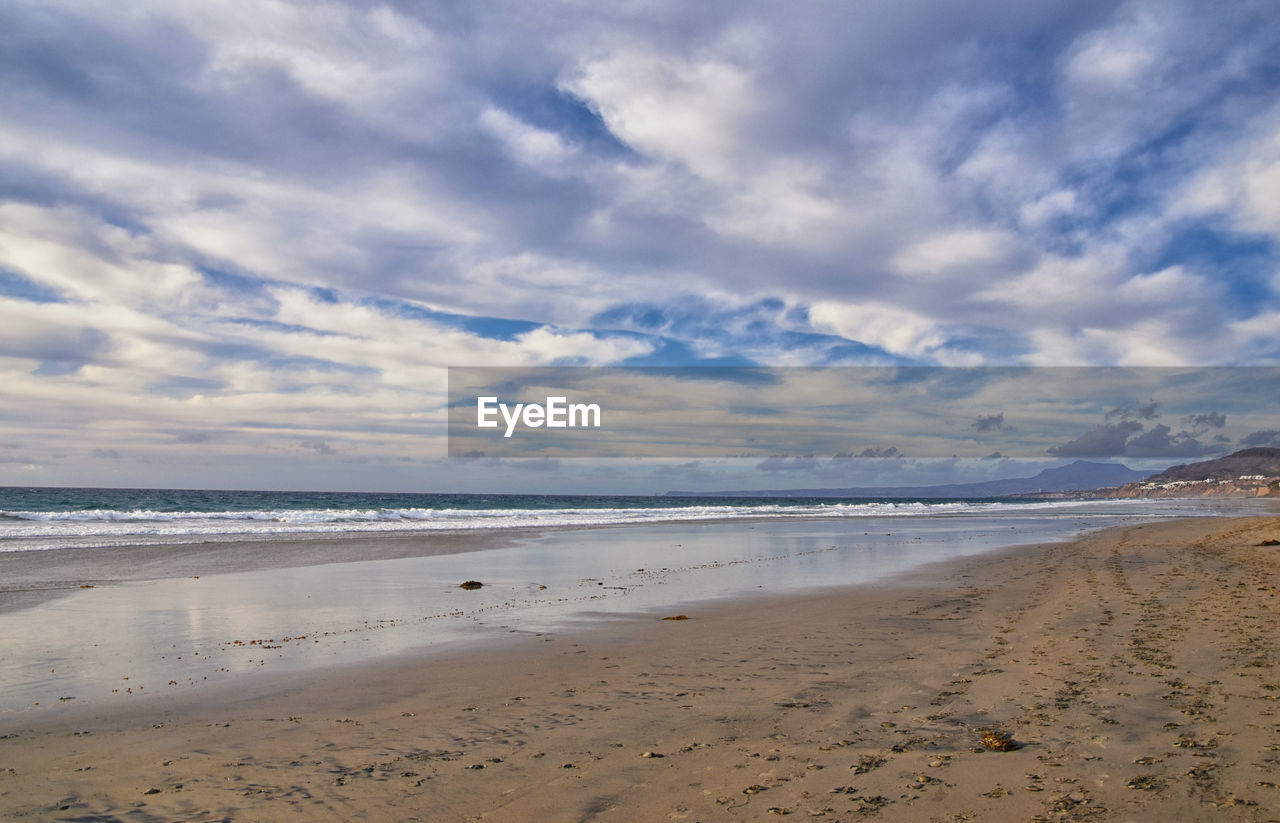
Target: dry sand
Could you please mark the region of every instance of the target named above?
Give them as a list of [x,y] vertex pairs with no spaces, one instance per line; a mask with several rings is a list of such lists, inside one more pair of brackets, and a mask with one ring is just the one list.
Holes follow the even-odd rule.
[[[831,820],[1225,820],[1280,820],[1280,548],[1257,545],[1280,536],[1280,520],[1208,518],[1110,530],[1070,543],[1024,548],[949,563],[886,585],[688,610],[689,620],[665,621],[653,614],[576,634],[521,638],[481,653],[385,662],[241,697],[138,704],[128,714],[11,720],[0,743],[0,816],[18,820],[726,821],[816,817]],[[983,727],[1011,733],[1020,749],[990,752],[979,741]]]

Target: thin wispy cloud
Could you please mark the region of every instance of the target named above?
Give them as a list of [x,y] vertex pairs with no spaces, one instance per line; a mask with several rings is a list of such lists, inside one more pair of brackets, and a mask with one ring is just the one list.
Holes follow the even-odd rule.
[[1095,2],[856,5],[840,2],[578,3],[41,2],[6,3],[0,14],[0,426],[24,458],[0,465],[0,482],[139,482],[127,467],[144,458],[157,481],[200,484],[193,458],[209,471],[249,454],[276,454],[302,467],[363,456],[372,465],[441,456],[445,365],[1273,364],[1280,360],[1280,96],[1276,95],[1280,26],[1271,3]]

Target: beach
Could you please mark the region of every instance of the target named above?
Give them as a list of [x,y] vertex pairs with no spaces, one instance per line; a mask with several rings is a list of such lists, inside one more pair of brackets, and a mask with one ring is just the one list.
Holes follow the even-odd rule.
[[[755,820],[790,815],[838,820],[1274,820],[1280,801],[1280,631],[1280,548],[1260,544],[1280,537],[1280,523],[1272,517],[1177,519],[1094,532],[1080,539],[956,558],[869,585],[705,603],[682,614],[637,613],[551,632],[514,633],[503,643],[380,657],[307,676],[264,677],[237,690],[194,691],[136,702],[6,716],[0,747],[0,812],[11,819],[98,820]],[[1013,751],[984,747],[982,729],[1011,736]]]
[[727,823],[745,821],[1280,823],[1280,18],[1275,3],[755,2],[39,2],[0,4],[0,395],[0,820],[64,823],[480,823]]

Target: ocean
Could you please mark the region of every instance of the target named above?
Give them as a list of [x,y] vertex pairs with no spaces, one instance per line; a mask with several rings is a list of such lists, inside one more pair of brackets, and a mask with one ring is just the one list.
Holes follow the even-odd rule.
[[0,487],[0,552],[24,550],[159,543],[186,543],[294,536],[457,530],[496,530],[533,527],[572,527],[757,518],[845,518],[962,515],[1070,511],[1080,506],[1070,501],[937,500],[796,498],[442,494],[426,493],[341,493],[327,492]]

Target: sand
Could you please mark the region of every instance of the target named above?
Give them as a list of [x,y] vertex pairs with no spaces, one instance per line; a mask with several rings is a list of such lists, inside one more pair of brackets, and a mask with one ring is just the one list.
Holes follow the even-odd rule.
[[[1257,545],[1280,536],[1280,519],[1191,519],[1099,532],[1075,542],[1027,547],[941,564],[888,584],[690,609],[685,621],[644,614],[575,633],[519,637],[485,652],[398,659],[275,683],[244,695],[149,701],[103,716],[91,711],[9,721],[0,738],[0,816],[21,820],[726,821],[813,817],[832,820],[1278,820],[1280,802],[1280,548]],[[990,751],[979,742],[984,727],[1013,735],[1016,751]]]

